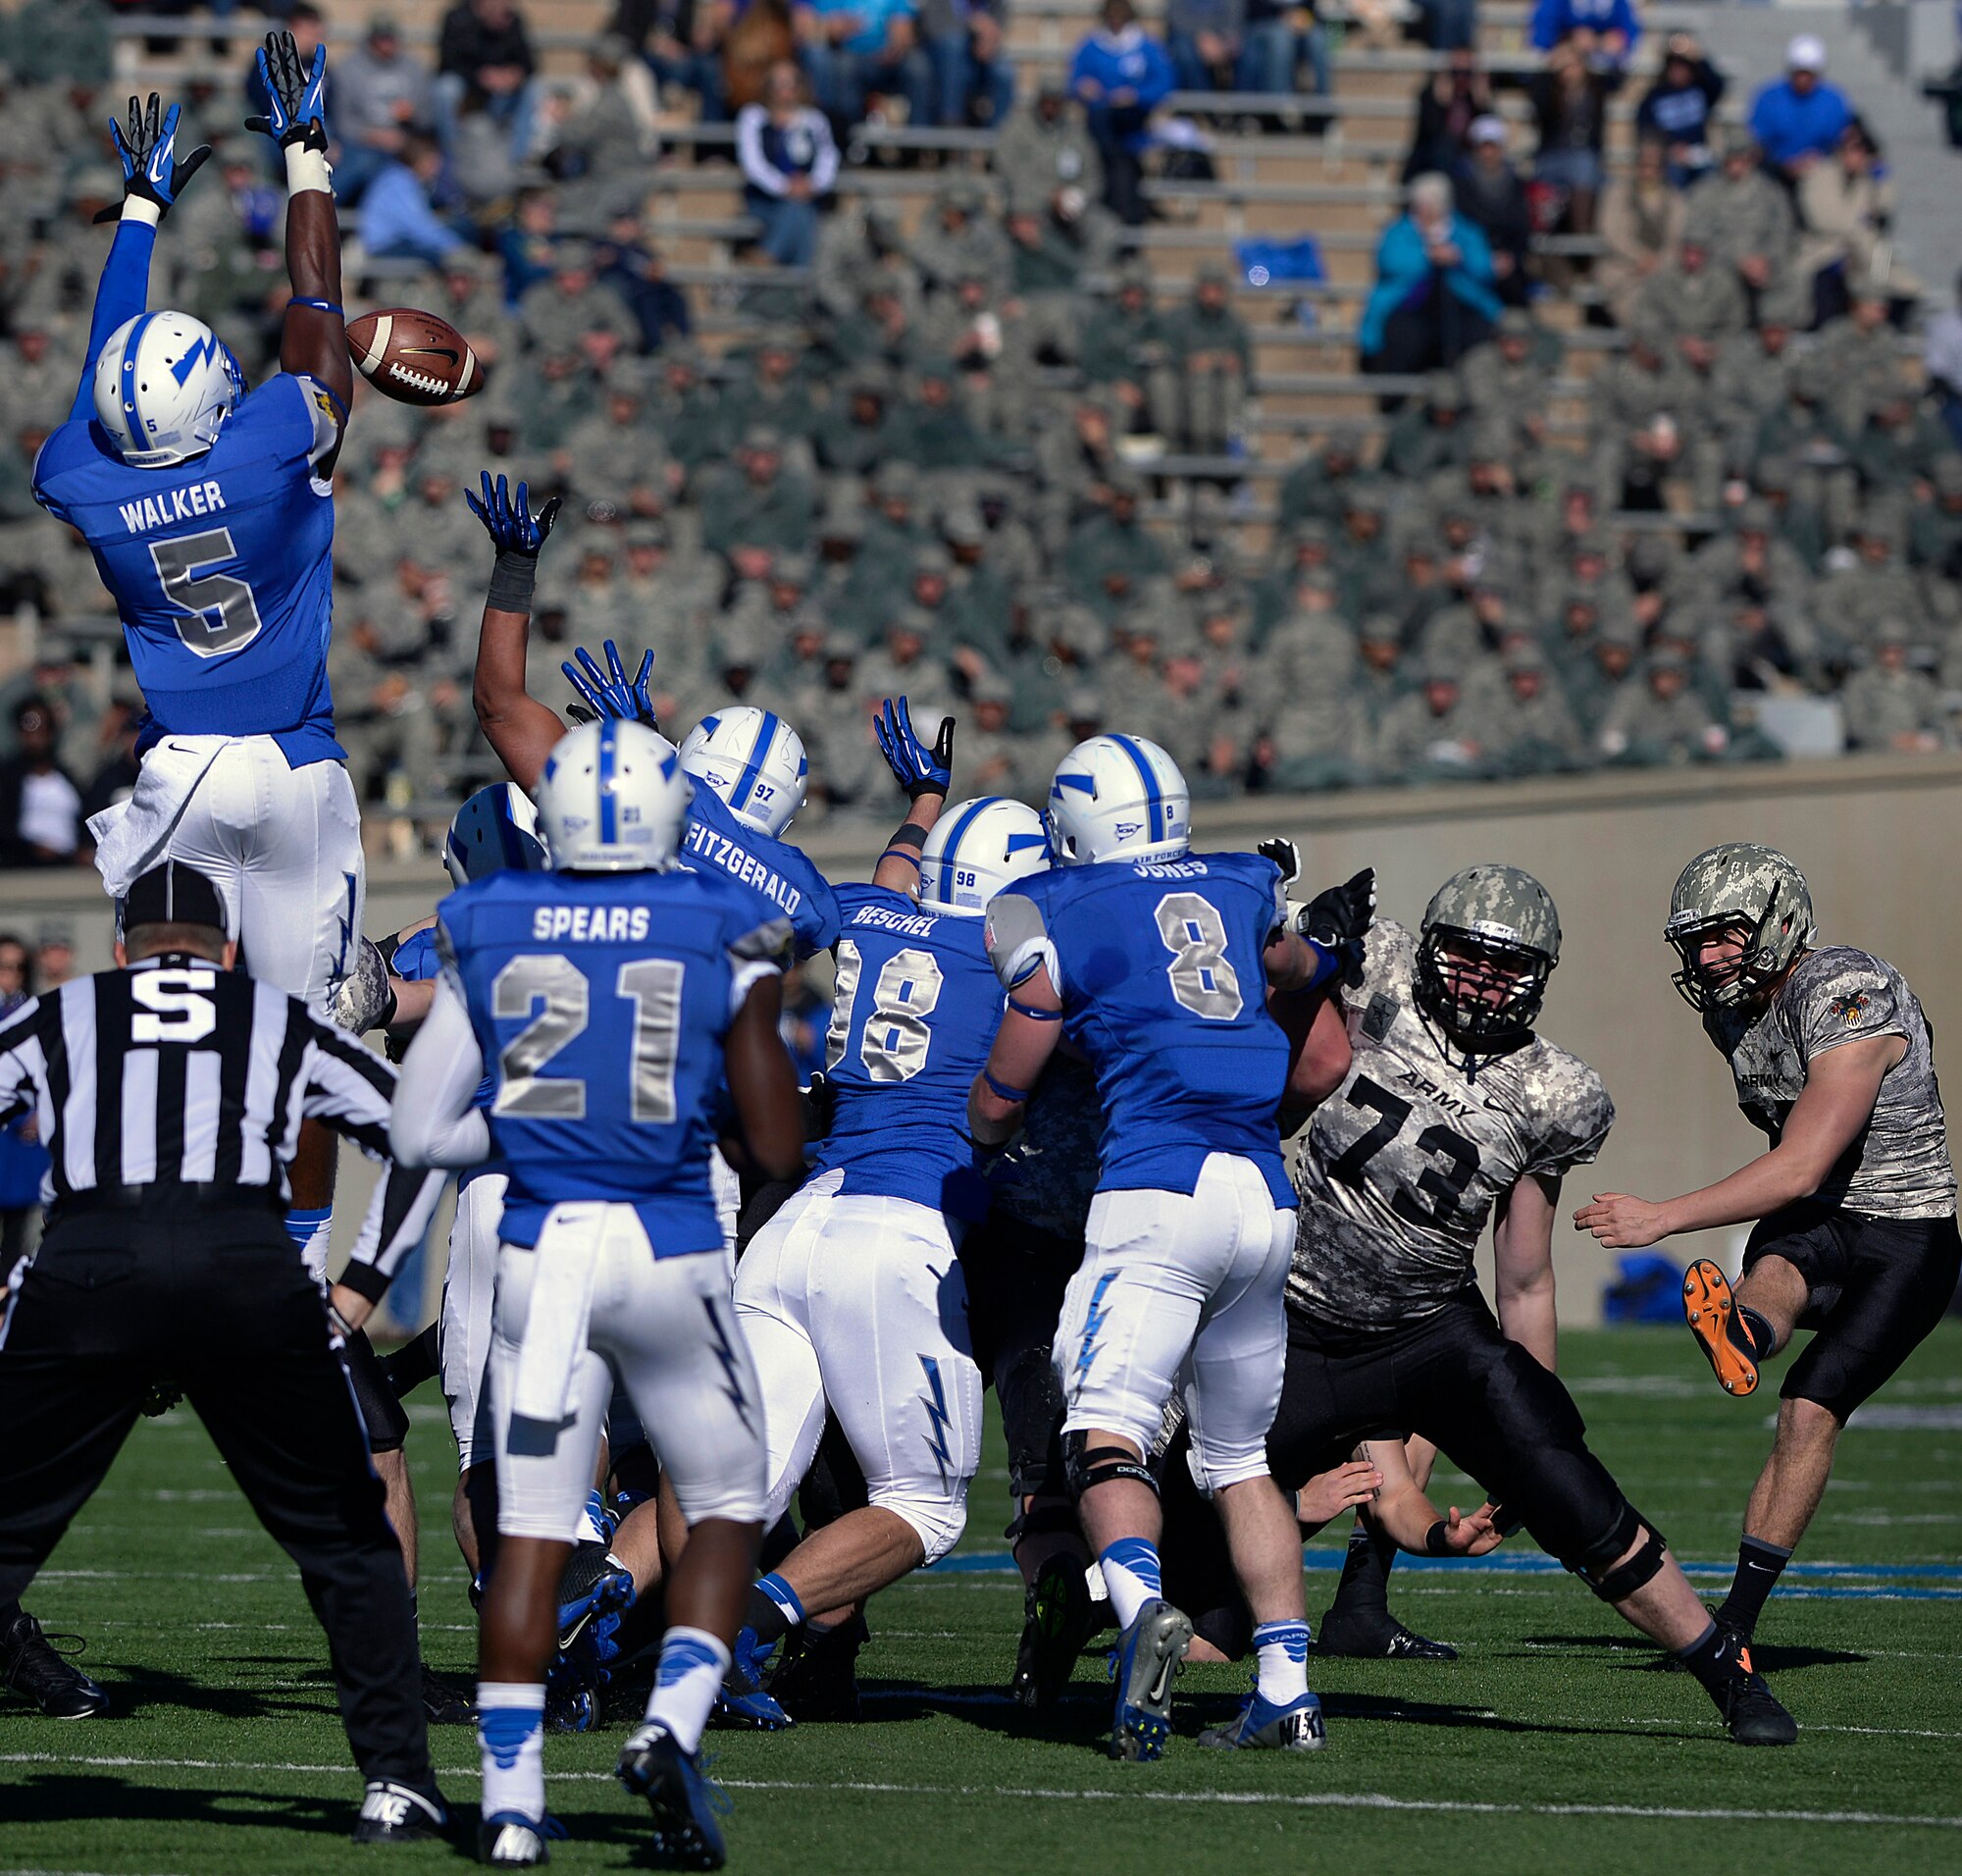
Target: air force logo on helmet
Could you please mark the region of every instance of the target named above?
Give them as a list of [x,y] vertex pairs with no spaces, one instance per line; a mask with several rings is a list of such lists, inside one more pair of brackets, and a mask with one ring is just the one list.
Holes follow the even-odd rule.
[[634,722],[604,719],[575,728],[554,746],[538,784],[537,799],[552,870],[663,870],[673,865],[694,790],[673,745],[655,732]]
[[922,850],[920,905],[959,915],[980,915],[993,896],[1048,864],[1048,836],[1041,815],[1021,803],[1002,798],[976,798],[943,809]]
[[686,737],[679,753],[687,773],[712,790],[742,824],[769,838],[779,839],[804,802],[808,772],[805,749],[798,732],[774,712],[740,705],[704,717]]
[[94,415],[124,462],[134,468],[165,468],[206,454],[245,391],[244,376],[233,354],[205,323],[185,313],[167,310],[136,315],[112,332],[96,360],[93,383]]
[[1057,768],[1050,793],[1049,819],[1052,858],[1057,865],[1069,866],[1115,859],[1142,860],[1177,859],[1189,849],[1189,788],[1177,765],[1162,747],[1144,738],[1109,733],[1092,737],[1073,748]]

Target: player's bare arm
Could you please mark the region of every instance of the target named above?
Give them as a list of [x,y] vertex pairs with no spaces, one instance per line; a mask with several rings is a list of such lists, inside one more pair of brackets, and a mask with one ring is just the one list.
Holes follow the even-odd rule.
[[1909,1043],[1899,1035],[1879,1035],[1844,1044],[1814,1060],[1777,1144],[1736,1172],[1707,1187],[1660,1203],[1622,1193],[1601,1193],[1575,1214],[1575,1225],[1610,1248],[1644,1247],[1678,1233],[1755,1221],[1815,1193],[1871,1121],[1884,1078],[1904,1057]]
[[969,1130],[977,1142],[989,1146],[1007,1144],[1019,1125],[1027,1098],[1060,1039],[1061,1001],[1045,964],[1038,964],[1033,972],[1015,985],[986,1065],[970,1091],[968,1111]]
[[246,127],[272,136],[282,149],[287,177],[286,261],[291,292],[284,324],[281,362],[286,372],[311,376],[337,399],[339,420],[344,423],[352,393],[353,373],[345,339],[339,237],[325,124],[326,46],[318,47],[310,64],[302,61],[291,32],[271,32],[257,55],[259,76],[269,101],[269,115],[248,120]]
[[803,1120],[796,1075],[780,1035],[782,978],[774,973],[752,984],[726,1036],[724,1051],[728,1082],[741,1127],[746,1156],[759,1176],[775,1180],[799,1177],[803,1164]]
[[1455,1505],[1440,1511],[1421,1489],[1410,1468],[1404,1442],[1393,1438],[1363,1442],[1356,1455],[1373,1467],[1384,1480],[1369,1510],[1371,1517],[1404,1550],[1418,1554],[1479,1556],[1497,1547],[1504,1537],[1495,1521],[1496,1508],[1488,1502],[1467,1514]]
[[1557,1320],[1552,1239],[1561,1186],[1560,1178],[1528,1173],[1496,1202],[1494,1232],[1496,1308],[1501,1329],[1550,1371],[1557,1371]]
[[482,474],[482,495],[466,491],[464,499],[490,535],[496,556],[482,620],[473,688],[475,713],[488,741],[520,788],[534,789],[549,753],[567,728],[562,718],[526,690],[526,655],[538,559],[559,512],[560,497],[551,497],[535,513],[530,509],[528,485],[521,482],[513,493],[504,476]]
[[1342,1005],[1331,989],[1318,993],[1272,993],[1267,1006],[1291,1043],[1291,1064],[1280,1116],[1282,1134],[1291,1133],[1344,1082],[1352,1064],[1352,1049]]
[[944,717],[933,745],[926,745],[912,727],[906,699],[886,700],[873,727],[883,757],[910,801],[908,812],[888,843],[872,876],[875,885],[918,899],[921,881],[921,854],[944,807],[952,778],[955,718]]

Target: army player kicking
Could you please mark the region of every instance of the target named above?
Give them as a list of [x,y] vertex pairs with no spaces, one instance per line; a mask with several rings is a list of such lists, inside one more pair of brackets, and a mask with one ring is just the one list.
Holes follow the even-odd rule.
[[[479,1690],[485,1860],[505,1867],[547,1861],[542,1725],[560,1577],[582,1521],[616,1369],[663,1461],[691,1535],[667,1589],[668,1626],[645,1721],[621,1752],[621,1782],[649,1799],[658,1854],[696,1868],[721,1865],[722,1835],[697,1754],[754,1569],[766,1485],[759,1389],[729,1300],[710,1176],[711,1112],[724,1079],[759,1171],[783,1178],[802,1164],[801,1120],[794,1075],[776,1028],[789,925],[727,875],[676,865],[692,786],[671,744],[637,723],[586,724],[563,738],[543,764],[538,799],[551,871],[500,870],[459,888],[439,915],[445,972],[402,1071],[389,1133],[406,1164],[474,1165],[495,1149],[506,1169],[489,1381],[498,1492],[499,1552],[483,1606]],[[486,1063],[496,1065],[489,1112],[477,1102]]]
[[[1290,1490],[1357,1442],[1418,1434],[1432,1441],[1625,1619],[1674,1652],[1699,1677],[1740,1744],[1790,1744],[1794,1724],[1708,1616],[1653,1523],[1635,1510],[1586,1444],[1580,1415],[1552,1371],[1551,1227],[1563,1172],[1593,1157],[1614,1117],[1599,1076],[1533,1029],[1561,945],[1557,911],[1541,884],[1517,868],[1477,864],[1451,878],[1432,899],[1418,932],[1380,920],[1368,937],[1360,985],[1343,993],[1353,1063],[1338,1092],[1317,1108],[1295,1157],[1301,1223],[1289,1283],[1287,1374],[1267,1449],[1280,1486]],[[1488,1217],[1494,1217],[1502,1320],[1496,1320],[1475,1283],[1472,1260]],[[1468,1547],[1442,1520],[1423,1546],[1435,1552]]]
[[1962,1253],[1955,1218],[1957,1190],[1934,1065],[1931,1032],[1915,996],[1895,966],[1848,945],[1819,946],[1808,884],[1787,857],[1760,845],[1730,843],[1699,855],[1678,878],[1665,934],[1681,959],[1675,982],[1731,1067],[1742,1113],[1770,1138],[1770,1149],[1713,1186],[1659,1203],[1605,1193],[1575,1213],[1575,1225],[1611,1247],[1646,1246],[1682,1231],[1752,1222],[1741,1279],[1733,1290],[1715,1263],[1698,1259],[1684,1280],[1687,1323],[1726,1391],[1740,1397],[1756,1389],[1761,1363],[1787,1347],[1799,1328],[1816,1331],[1784,1376],[1772,1454],[1749,1498],[1735,1578],[1716,1621],[1747,1650],[1768,1595],[1821,1502],[1840,1429],[1936,1325],[1954,1294]]

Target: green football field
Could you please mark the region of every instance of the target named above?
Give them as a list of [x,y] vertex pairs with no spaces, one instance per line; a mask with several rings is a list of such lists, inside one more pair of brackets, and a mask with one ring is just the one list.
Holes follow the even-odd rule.
[[[1794,1749],[1752,1752],[1730,1746],[1704,1695],[1521,1537],[1481,1566],[1404,1561],[1392,1603],[1413,1626],[1462,1647],[1457,1665],[1310,1664],[1329,1711],[1329,1747],[1315,1757],[1224,1757],[1191,1744],[1246,1684],[1241,1667],[1190,1668],[1182,1679],[1175,1743],[1162,1764],[1120,1768],[1102,1757],[1103,1658],[1086,1655],[1053,1733],[1033,1736],[1003,1696],[1022,1605],[998,1536],[1007,1500],[999,1440],[992,1440],[962,1555],[877,1599],[862,1666],[866,1719],[774,1736],[711,1734],[716,1773],[731,1793],[732,1868],[814,1876],[886,1872],[1330,1869],[1472,1871],[1962,1870],[1962,1325],[1949,1324],[1850,1429],[1820,1519],[1763,1624],[1759,1656],[1804,1730]],[[440,1846],[357,1853],[345,1840],[358,1800],[318,1634],[289,1566],[256,1528],[189,1412],[145,1424],[27,1601],[49,1628],[87,1634],[87,1663],[118,1698],[115,1718],[63,1725],[0,1704],[0,1872],[299,1872],[385,1862],[408,1872],[452,1864],[460,1852]],[[1728,1401],[1679,1332],[1572,1333],[1561,1352],[1597,1448],[1714,1597],[1728,1580],[1743,1495],[1766,1447],[1773,1400]],[[553,1863],[573,1872],[639,1865],[645,1816],[609,1777],[622,1729],[546,1741],[552,1809],[572,1832]],[[466,1680],[474,1635],[446,1518],[451,1449],[434,1393],[418,1398],[412,1443],[425,1511],[423,1642],[436,1667]],[[476,1746],[466,1728],[444,1728],[434,1743],[446,1793],[475,1832]],[[1310,1551],[1310,1615],[1326,1605],[1335,1537]]]

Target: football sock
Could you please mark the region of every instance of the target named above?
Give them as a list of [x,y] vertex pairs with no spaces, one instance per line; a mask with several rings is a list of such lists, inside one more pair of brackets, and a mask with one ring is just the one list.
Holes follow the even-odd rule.
[[1359,1622],[1375,1628],[1390,1619],[1387,1603],[1387,1579],[1396,1551],[1396,1544],[1384,1535],[1359,1521],[1350,1537],[1335,1598],[1323,1621]]
[[1733,1310],[1732,1332],[1742,1338],[1747,1352],[1757,1361],[1765,1360],[1777,1352],[1778,1340],[1774,1327],[1765,1315],[1739,1302]]
[[1263,1624],[1254,1629],[1253,1640],[1257,1660],[1257,1692],[1262,1698],[1275,1705],[1285,1706],[1307,1694],[1306,1662],[1310,1632],[1306,1622],[1289,1620]]
[[1768,1597],[1792,1553],[1790,1549],[1746,1536],[1739,1545],[1737,1570],[1731,1587],[1718,1613],[1719,1621],[1742,1631],[1747,1638],[1753,1634]]
[[696,1751],[731,1662],[731,1652],[717,1638],[696,1627],[670,1628],[663,1639],[655,1682],[645,1711],[647,1721],[660,1725],[687,1752]]
[[760,1579],[752,1588],[743,1624],[752,1631],[759,1645],[767,1648],[783,1638],[791,1628],[803,1624],[805,1612],[794,1589],[779,1575],[772,1573]]
[[546,1815],[542,1759],[542,1727],[545,1691],[543,1684],[479,1682],[477,1696],[483,1782],[482,1812],[486,1818],[509,1811],[538,1822]]
[[1147,1602],[1162,1598],[1162,1565],[1156,1546],[1142,1538],[1128,1537],[1115,1540],[1100,1554],[1099,1562],[1116,1625],[1126,1631]]
[[1739,1671],[1739,1647],[1716,1622],[1712,1621],[1694,1642],[1677,1651],[1678,1657],[1708,1691],[1715,1693]]
[[309,1274],[317,1281],[324,1281],[332,1218],[332,1207],[289,1209],[284,1216],[285,1229],[300,1254]]
[[598,1488],[590,1491],[582,1513],[580,1530],[577,1541],[604,1543],[609,1540],[603,1518],[603,1498]]

